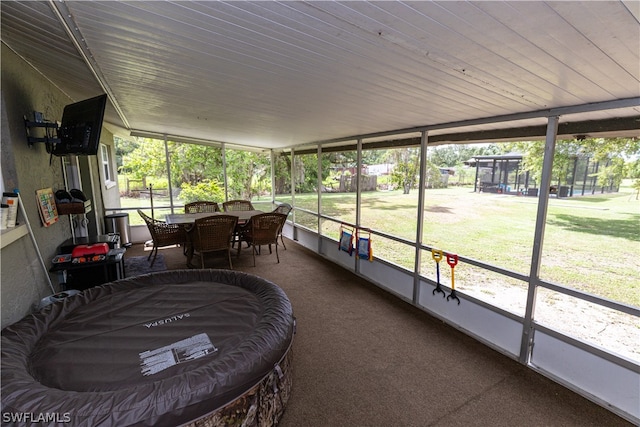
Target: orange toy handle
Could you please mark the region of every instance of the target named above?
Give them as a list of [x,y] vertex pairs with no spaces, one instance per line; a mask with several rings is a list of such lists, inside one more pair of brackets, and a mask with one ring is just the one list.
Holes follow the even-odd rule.
[[436,249],[432,249],[431,252],[432,257],[435,262],[438,263],[443,259],[443,251],[441,250]]

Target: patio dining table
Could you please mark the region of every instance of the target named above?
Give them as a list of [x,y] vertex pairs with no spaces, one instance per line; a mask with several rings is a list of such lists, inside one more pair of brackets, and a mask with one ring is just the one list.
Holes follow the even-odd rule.
[[218,215],[232,215],[238,217],[238,224],[241,225],[245,224],[252,216],[264,213],[263,211],[257,210],[251,210],[247,211],[240,211],[218,212],[185,213],[183,214],[166,214],[166,222],[169,224],[181,224],[185,225],[192,224],[198,219]]
[[[211,212],[186,213],[180,214],[165,214],[166,223],[171,224],[180,224],[188,231],[192,228],[196,220],[207,217],[221,215],[230,215],[239,217],[236,229],[234,233],[234,245],[237,238],[238,227],[245,225],[252,216],[264,213],[263,211],[257,210],[250,210],[248,211]],[[184,253],[187,257],[187,265],[190,266],[190,261],[193,255],[193,247],[189,236],[185,248]]]

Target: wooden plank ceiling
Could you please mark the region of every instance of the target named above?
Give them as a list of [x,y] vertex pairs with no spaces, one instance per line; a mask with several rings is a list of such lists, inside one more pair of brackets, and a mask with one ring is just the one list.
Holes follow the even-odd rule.
[[[383,1],[379,2],[287,1],[199,1],[1,1],[1,41],[37,69],[76,102],[106,92],[111,100],[105,121],[128,131],[275,149],[399,130],[431,129],[430,136],[464,134],[475,140],[522,137],[500,130],[514,128],[544,129],[546,113],[562,112],[561,124],[588,121],[594,125],[568,127],[573,132],[589,130],[602,135],[638,135],[640,84],[640,3],[635,1],[561,2],[471,2]],[[491,118],[502,116],[521,120],[494,123]],[[468,126],[447,126],[459,122]]]

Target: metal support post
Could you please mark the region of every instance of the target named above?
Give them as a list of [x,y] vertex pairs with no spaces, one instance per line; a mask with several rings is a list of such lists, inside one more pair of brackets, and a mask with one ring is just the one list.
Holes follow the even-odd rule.
[[520,363],[527,365],[530,359],[533,342],[533,319],[535,311],[535,306],[537,289],[539,282],[539,275],[544,235],[548,205],[555,150],[555,141],[557,133],[559,116],[548,117],[548,121],[542,171],[534,236],[534,241],[529,279],[526,308],[523,326],[519,359]]

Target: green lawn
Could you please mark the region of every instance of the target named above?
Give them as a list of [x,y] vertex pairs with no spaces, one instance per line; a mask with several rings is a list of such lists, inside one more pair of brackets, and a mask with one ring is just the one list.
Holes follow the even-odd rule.
[[[640,254],[640,203],[629,189],[618,193],[580,197],[550,199],[542,251],[543,257],[540,273],[542,279],[640,307],[640,275],[637,260]],[[423,232],[423,244],[528,275],[530,271],[537,209],[537,198],[508,195],[475,193],[469,188],[451,187],[446,189],[426,190]],[[414,189],[408,196],[399,192],[371,192],[362,194],[362,226],[411,240],[415,240],[418,194]],[[414,253],[405,245],[374,235],[374,254],[412,270],[414,263]],[[349,222],[355,222],[355,194],[333,194],[322,195],[322,213]],[[314,195],[296,195],[295,205],[315,211],[318,198]],[[422,271],[426,274],[435,270],[429,252],[423,254]],[[308,215],[296,221],[310,228],[317,229],[315,217]],[[338,226],[333,226],[325,233],[337,239]],[[480,280],[477,273],[470,270],[467,280]],[[460,280],[465,280],[465,274],[460,267],[455,273]]]
[[[540,274],[542,279],[640,307],[640,274],[637,259],[640,253],[640,203],[630,189],[622,189],[620,193],[550,200],[544,238]],[[530,273],[538,198],[496,194],[474,193],[469,187],[450,187],[445,189],[426,189],[422,244],[524,274]],[[413,189],[408,196],[399,191],[362,193],[361,226],[414,241],[416,237],[418,192]],[[348,222],[355,223],[356,193],[327,193],[322,195],[322,214]],[[374,255],[413,271],[414,255],[412,247],[374,235]],[[479,269],[461,267],[456,268],[456,280],[490,285],[491,279]],[[295,206],[313,211],[317,210],[317,194],[295,194]],[[318,231],[317,217],[297,211],[296,222],[313,230]],[[429,277],[434,276],[434,263],[428,251],[422,255],[422,272]],[[338,239],[339,223],[323,221],[322,233]],[[122,207],[149,206],[148,200],[122,198]],[[136,212],[131,211],[130,224],[143,224]],[[168,199],[154,198],[154,206],[168,204]],[[526,285],[502,276],[505,281],[521,287]],[[155,210],[156,218],[162,218],[167,211]],[[442,264],[443,278],[448,271],[448,265]],[[277,197],[279,201],[290,201],[290,197]]]

